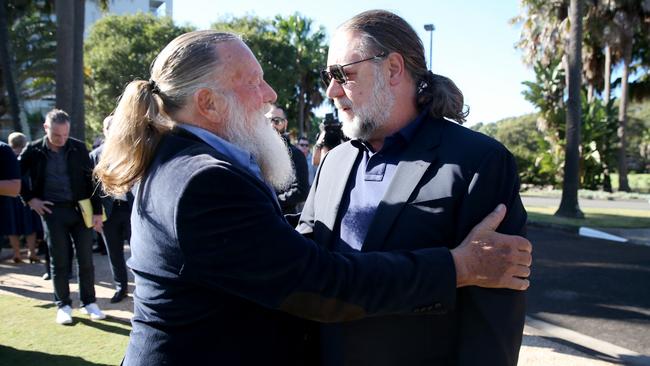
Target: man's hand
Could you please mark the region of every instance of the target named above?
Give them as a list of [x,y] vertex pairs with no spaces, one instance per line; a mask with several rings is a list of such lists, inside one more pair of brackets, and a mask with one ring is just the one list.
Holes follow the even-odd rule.
[[50,214],[53,212],[46,206],[49,205],[53,205],[53,202],[41,200],[37,198],[32,198],[28,203],[29,206],[41,216],[42,216],[46,213]]
[[450,250],[456,267],[457,287],[470,286],[477,286],[491,288],[507,288],[517,290],[526,290],[529,286],[530,266],[532,262],[532,245],[528,240],[522,237],[502,234],[494,232],[505,216],[506,208],[502,203],[496,209],[477,224],[459,246]]
[[93,215],[92,221],[93,223],[93,228],[96,232],[101,233],[103,232],[103,226],[102,215]]

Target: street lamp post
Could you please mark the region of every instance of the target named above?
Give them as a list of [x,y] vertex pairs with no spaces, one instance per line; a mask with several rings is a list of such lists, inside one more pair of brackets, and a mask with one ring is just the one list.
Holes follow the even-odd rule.
[[424,27],[424,29],[430,33],[430,47],[429,68],[432,72],[432,34],[435,29],[435,26],[432,24],[425,24]]

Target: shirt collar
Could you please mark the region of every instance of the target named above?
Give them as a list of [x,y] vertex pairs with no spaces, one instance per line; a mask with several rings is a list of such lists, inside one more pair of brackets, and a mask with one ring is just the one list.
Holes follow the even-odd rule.
[[262,177],[261,171],[254,157],[248,152],[207,130],[200,127],[188,124],[179,123],[177,126],[197,136],[214,149],[230,159],[238,166],[247,170],[260,180],[264,181]]
[[[384,150],[392,147],[401,142],[402,142],[404,147],[411,142],[414,137],[416,132],[429,112],[425,110],[420,113],[417,117],[401,129],[393,134],[385,138],[383,146],[381,150]],[[351,142],[356,147],[362,149],[362,148],[372,152],[372,149],[366,141],[356,139]]]

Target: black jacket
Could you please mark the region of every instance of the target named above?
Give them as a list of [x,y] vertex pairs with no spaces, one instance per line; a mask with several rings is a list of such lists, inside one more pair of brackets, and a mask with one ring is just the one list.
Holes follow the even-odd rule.
[[[74,201],[90,198],[93,206],[93,213],[96,215],[101,214],[101,202],[98,193],[93,189],[92,178],[92,165],[90,160],[88,151],[84,143],[73,138],[69,138],[64,148],[69,150],[67,157],[67,166]],[[46,151],[47,147],[46,141],[46,137],[30,142],[20,155],[19,159],[22,176],[26,176],[31,180],[31,184],[23,184],[21,190],[21,196],[26,203],[33,198],[43,199],[44,195],[45,175],[45,171],[47,159]]]

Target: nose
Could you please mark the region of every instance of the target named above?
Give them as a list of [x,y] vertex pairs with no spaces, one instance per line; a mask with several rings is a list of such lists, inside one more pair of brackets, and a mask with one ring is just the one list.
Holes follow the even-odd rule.
[[329,98],[334,99],[334,98],[342,96],[344,93],[343,86],[333,79],[331,79],[329,84],[326,90],[326,94]]
[[277,99],[277,94],[271,86],[264,80],[264,91],[263,89],[264,102],[270,104],[274,103]]

